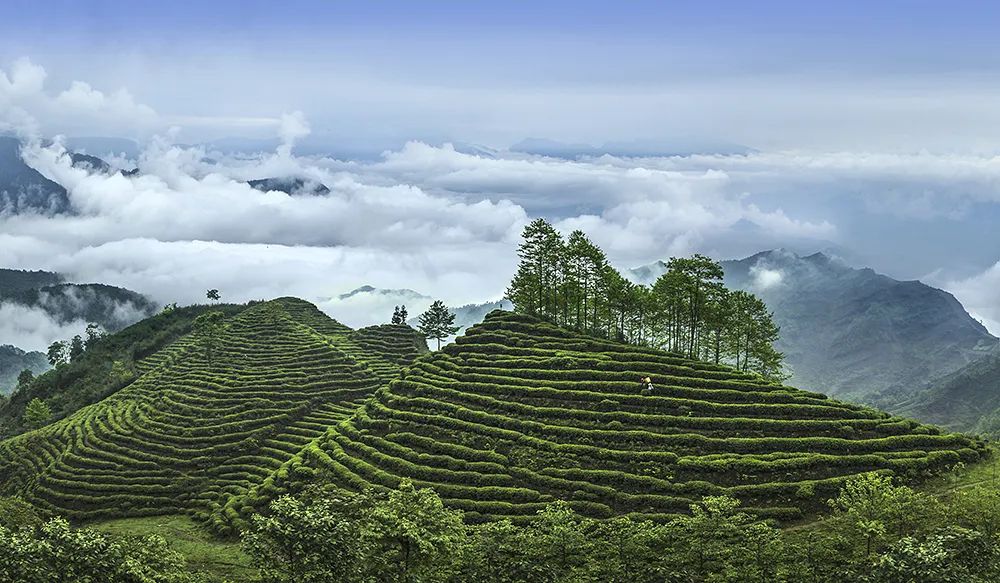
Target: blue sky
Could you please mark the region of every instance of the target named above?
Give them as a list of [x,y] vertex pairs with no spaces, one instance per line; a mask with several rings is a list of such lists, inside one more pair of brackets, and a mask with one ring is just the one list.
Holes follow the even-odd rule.
[[653,139],[668,133],[685,138],[737,142],[756,147],[851,147],[995,150],[993,142],[980,136],[980,129],[1000,129],[1000,120],[989,101],[1000,94],[997,8],[987,2],[645,2],[623,3],[567,2],[199,2],[195,3],[59,2],[38,3],[15,0],[0,7],[1,61],[28,55],[45,66],[53,83],[82,78],[97,86],[127,86],[139,100],[166,114],[267,116],[276,110],[301,109],[312,121],[314,139],[386,146],[414,138],[469,141],[503,146],[526,136],[582,141]]
[[[304,2],[8,2],[0,8],[0,128],[33,136],[115,136],[136,139],[146,152],[139,162],[151,180],[130,185],[74,176],[49,152],[36,152],[33,162],[69,185],[82,218],[69,224],[0,219],[0,264],[61,269],[147,291],[165,289],[157,265],[215,288],[219,270],[187,263],[204,242],[215,243],[218,262],[234,269],[229,283],[259,296],[294,292],[249,279],[258,245],[280,245],[274,270],[301,264],[301,272],[286,274],[306,297],[334,296],[363,284],[414,288],[462,304],[500,294],[521,224],[529,217],[543,215],[567,229],[583,227],[624,267],[696,251],[727,259],[782,245],[804,252],[826,249],[900,279],[918,278],[951,291],[1000,334],[1000,329],[1000,123],[1000,7],[990,2]],[[333,187],[327,201],[288,201],[283,213],[228,183],[280,172],[308,175]],[[528,137],[599,146],[591,159],[540,158],[511,147]],[[264,151],[251,163],[211,151],[209,165],[197,147]],[[343,278],[309,285],[318,264]],[[411,267],[416,271],[371,271],[372,260]],[[179,287],[158,300],[186,299]],[[654,155],[628,155],[630,144]],[[341,228],[312,225],[317,216]]]

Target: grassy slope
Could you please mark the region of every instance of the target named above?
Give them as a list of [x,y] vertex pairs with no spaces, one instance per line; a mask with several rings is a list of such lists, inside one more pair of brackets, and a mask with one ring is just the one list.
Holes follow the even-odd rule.
[[[629,513],[659,518],[686,510],[689,503],[705,495],[732,494],[764,515],[793,519],[831,497],[847,477],[868,471],[892,472],[912,478],[925,477],[963,460],[972,463],[984,454],[983,445],[959,434],[940,435],[936,428],[792,388],[772,385],[723,367],[686,360],[667,353],[593,339],[514,314],[496,312],[444,351],[422,358],[352,418],[329,430],[247,495],[230,499],[224,512],[229,520],[263,506],[278,493],[296,490],[315,480],[330,481],[348,489],[394,487],[402,477],[412,478],[418,486],[433,486],[450,506],[464,510],[471,520],[502,516],[526,518],[553,499],[567,499],[582,514],[598,517]],[[658,389],[656,396],[639,396],[638,378],[649,375]]]
[[190,517],[183,515],[158,516],[116,519],[87,525],[115,535],[128,535],[133,536],[156,535],[164,537],[172,549],[186,557],[189,572],[203,575],[211,582],[233,581],[244,582],[257,580],[257,571],[251,565],[249,558],[242,550],[238,541],[216,539],[212,534]]
[[[397,374],[400,366],[356,345],[348,337],[354,333],[301,300],[285,298],[250,307],[229,319],[211,361],[203,348],[186,336],[149,357],[139,367],[143,374],[133,383],[105,399],[47,427],[0,442],[0,492],[21,494],[48,511],[81,519],[204,511],[258,482],[331,425],[351,414],[355,406],[384,382],[382,374]],[[351,347],[353,357],[337,346]],[[412,329],[406,339],[412,345]]]

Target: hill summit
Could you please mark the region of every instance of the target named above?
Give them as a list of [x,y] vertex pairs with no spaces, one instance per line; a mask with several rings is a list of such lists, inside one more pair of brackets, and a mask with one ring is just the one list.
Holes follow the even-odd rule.
[[[653,519],[688,511],[689,504],[707,495],[730,494],[761,515],[793,518],[828,498],[852,475],[874,471],[917,478],[984,455],[984,445],[960,434],[941,434],[937,428],[767,381],[758,376],[653,349],[595,338],[516,313],[495,311],[445,349],[420,358],[351,417],[328,430],[247,495],[230,499],[220,520],[230,524],[282,493],[299,491],[312,483],[330,483],[348,490],[395,488],[404,479],[435,488],[448,506],[465,511],[467,519],[528,519],[552,500],[567,499],[575,510],[588,516],[638,515]],[[652,392],[642,381],[646,376],[652,380]]]
[[138,363],[136,378],[114,394],[57,422],[0,442],[0,495],[20,495],[43,508],[77,519],[204,511],[259,482],[327,428],[350,415],[363,400],[427,348],[421,336],[407,326],[384,326],[354,331],[322,314],[314,305],[291,297],[256,304],[214,323],[214,329],[198,328]]

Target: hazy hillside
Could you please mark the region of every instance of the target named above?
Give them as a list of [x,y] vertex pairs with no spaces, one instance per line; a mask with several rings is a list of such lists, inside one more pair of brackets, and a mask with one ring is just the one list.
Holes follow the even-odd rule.
[[[950,294],[917,281],[898,281],[868,269],[855,269],[821,253],[802,257],[784,250],[762,252],[741,260],[723,262],[726,286],[750,290],[766,302],[782,330],[776,347],[785,353],[793,374],[790,384],[852,399],[874,399],[879,392],[908,393],[923,385],[927,379],[957,370],[981,356],[997,344],[997,340]],[[632,270],[632,277],[640,281],[653,281],[665,268],[660,262]]]
[[[465,511],[471,521],[503,517],[526,521],[552,500],[565,499],[580,514],[596,517],[630,514],[653,518],[688,511],[689,504],[705,495],[730,494],[765,516],[797,517],[803,509],[818,507],[850,476],[876,469],[913,477],[963,461],[979,460],[983,446],[962,435],[940,435],[935,428],[816,394],[772,384],[728,368],[685,359],[660,351],[601,340],[508,312],[495,312],[443,350],[417,360],[407,371],[348,420],[327,431],[245,497],[230,500],[222,517],[228,522],[284,492],[297,492],[311,482],[330,482],[348,490],[395,488],[404,477],[436,490],[448,506]],[[639,377],[649,375],[656,388],[652,396],[640,395]]]
[[886,404],[896,411],[958,430],[996,435],[1000,432],[1000,347],[981,358],[950,374],[930,381],[922,391],[901,402],[887,400]]
[[356,333],[325,316],[312,305],[289,297],[248,307],[226,319],[218,333],[185,336],[136,363],[138,377],[103,400],[53,424],[0,442],[0,494],[20,494],[39,506],[75,518],[205,511],[259,482],[326,429],[352,413],[355,406],[382,385],[385,375],[397,375],[402,362],[420,353],[420,339],[405,325],[361,333],[367,341],[358,343]]
[[49,365],[44,354],[36,351],[28,352],[11,345],[0,345],[0,394],[9,393],[16,385],[19,374],[26,369],[35,374],[42,373],[48,369]]
[[48,179],[25,163],[20,155],[20,142],[17,138],[0,136],[0,213],[18,213],[30,211],[46,214],[65,212],[70,208],[69,199],[65,189],[58,184]]
[[[82,334],[87,323],[97,323],[106,331],[117,331],[157,312],[157,305],[141,294],[127,289],[100,284],[84,284],[64,283],[64,276],[49,272],[0,269],[0,305],[6,309],[5,313],[13,320],[4,328],[0,342],[23,352],[23,347],[17,347],[24,333],[31,336],[36,344],[30,348],[44,349],[45,344],[39,345],[38,341],[65,329],[67,334]],[[14,380],[21,369],[13,370],[24,357],[11,351],[0,365],[0,393],[10,392],[14,386]],[[28,350],[31,355],[22,368],[29,368],[36,373],[49,368],[45,356]],[[45,342],[70,339],[50,337]]]
[[42,310],[58,322],[63,323],[79,320],[98,323],[107,330],[116,331],[154,313],[157,308],[156,304],[143,295],[128,289],[97,283],[66,283],[63,275],[49,272],[0,269],[0,302],[8,302]]

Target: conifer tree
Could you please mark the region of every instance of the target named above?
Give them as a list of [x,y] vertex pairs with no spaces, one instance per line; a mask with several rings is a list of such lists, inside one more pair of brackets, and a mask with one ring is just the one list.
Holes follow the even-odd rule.
[[441,340],[456,333],[461,328],[454,325],[455,317],[440,300],[435,300],[427,311],[420,315],[418,319],[418,329],[425,337],[437,340],[437,349],[440,350]]
[[46,424],[50,419],[52,414],[50,408],[42,399],[34,398],[28,404],[23,415],[23,424],[30,429],[36,429]]

